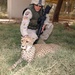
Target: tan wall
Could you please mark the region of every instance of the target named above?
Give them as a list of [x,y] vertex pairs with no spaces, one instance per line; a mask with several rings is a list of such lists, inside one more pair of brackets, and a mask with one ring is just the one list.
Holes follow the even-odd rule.
[[7,5],[7,10],[9,18],[21,18],[22,16],[22,11],[30,4],[31,0],[8,0]]

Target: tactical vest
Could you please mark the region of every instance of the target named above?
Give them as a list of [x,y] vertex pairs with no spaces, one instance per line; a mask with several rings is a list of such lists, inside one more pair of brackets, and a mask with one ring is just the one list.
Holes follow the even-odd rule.
[[31,29],[36,30],[38,27],[37,22],[38,18],[42,16],[43,10],[42,8],[39,12],[36,12],[33,5],[31,5],[27,8],[30,9],[32,13],[32,17],[29,24],[28,28]]

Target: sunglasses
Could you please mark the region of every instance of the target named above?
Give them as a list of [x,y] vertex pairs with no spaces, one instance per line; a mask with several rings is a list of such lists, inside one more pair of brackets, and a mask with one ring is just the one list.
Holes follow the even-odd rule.
[[42,7],[42,6],[37,4],[34,6]]

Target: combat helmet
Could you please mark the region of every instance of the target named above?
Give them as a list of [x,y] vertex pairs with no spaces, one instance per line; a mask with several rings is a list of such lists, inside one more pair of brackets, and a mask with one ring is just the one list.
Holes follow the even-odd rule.
[[31,4],[35,4],[40,6],[44,6],[45,4],[45,0],[32,0],[31,3]]

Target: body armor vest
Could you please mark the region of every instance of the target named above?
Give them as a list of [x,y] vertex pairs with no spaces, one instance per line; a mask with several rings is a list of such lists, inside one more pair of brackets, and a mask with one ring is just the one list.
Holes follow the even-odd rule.
[[31,5],[27,8],[30,9],[32,13],[32,17],[29,24],[28,28],[31,29],[36,30],[38,27],[38,23],[37,25],[38,18],[42,16],[43,10],[42,8],[39,12],[35,11],[34,6],[35,5]]

